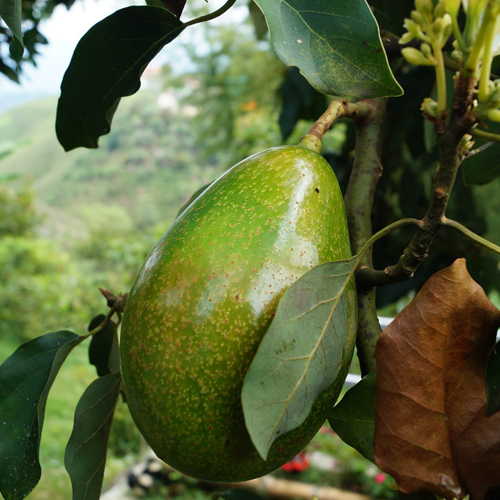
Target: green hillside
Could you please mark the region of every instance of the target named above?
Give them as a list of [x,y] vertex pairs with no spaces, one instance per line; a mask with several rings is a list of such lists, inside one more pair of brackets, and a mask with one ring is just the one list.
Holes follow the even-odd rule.
[[0,117],[0,150],[4,155],[0,162],[0,178],[14,174],[22,180],[31,180],[39,209],[47,215],[45,229],[53,231],[63,225],[75,228],[75,219],[82,218],[82,212],[97,204],[99,209],[118,206],[124,209],[132,225],[144,227],[160,223],[167,227],[174,217],[178,209],[198,187],[212,180],[224,170],[221,166],[199,165],[196,159],[200,148],[194,147],[189,132],[189,121],[186,117],[175,116],[157,106],[157,95],[151,92],[143,91],[122,103],[115,117],[111,134],[101,139],[98,150],[79,149],[66,154],[56,140],[54,122],[57,102],[55,98],[40,100],[12,110]]

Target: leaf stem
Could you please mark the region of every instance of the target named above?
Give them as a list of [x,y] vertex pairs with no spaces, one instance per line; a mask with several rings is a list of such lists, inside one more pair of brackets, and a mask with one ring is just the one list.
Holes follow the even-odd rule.
[[447,218],[443,218],[443,225],[446,226],[451,227],[457,230],[473,241],[486,248],[500,255],[500,246],[499,246],[480,236],[475,233],[460,223],[456,221]]
[[108,313],[102,322],[95,328],[82,337],[87,338],[88,338],[96,334],[102,330],[109,322],[115,313],[116,311],[113,307]]
[[235,4],[236,0],[228,0],[224,5],[217,10],[211,13],[192,20],[185,23],[185,27],[190,26],[204,22],[209,21],[218,17],[219,17],[231,8]]
[[492,142],[500,142],[500,134],[485,131],[480,129],[475,128],[468,131],[469,134],[478,139],[479,139]]

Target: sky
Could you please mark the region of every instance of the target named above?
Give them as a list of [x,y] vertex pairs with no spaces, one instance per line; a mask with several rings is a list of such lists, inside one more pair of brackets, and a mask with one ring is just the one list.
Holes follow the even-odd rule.
[[41,24],[40,31],[49,39],[49,44],[39,46],[40,55],[36,59],[37,67],[25,64],[20,86],[5,78],[0,76],[0,108],[9,107],[9,103],[31,96],[50,95],[57,95],[62,78],[71,58],[74,49],[79,40],[91,26],[124,5],[124,1],[110,0],[103,1],[93,0],[78,0],[69,11],[62,5],[57,6],[52,16]]
[[[27,63],[24,68],[20,86],[0,75],[0,112],[32,99],[47,95],[58,95],[61,82],[65,71],[71,59],[72,54],[79,40],[93,25],[117,10],[131,4],[145,5],[141,0],[134,1],[120,0],[77,0],[69,11],[62,4],[56,8],[52,16],[40,25],[40,30],[49,41],[48,45],[39,46],[40,55],[36,58],[37,68]],[[241,15],[241,9],[233,9],[222,17],[238,20]],[[224,0],[210,0],[211,10],[215,10],[223,4]],[[153,61],[150,65],[160,65],[162,60],[161,55]],[[193,26],[190,31],[193,36],[195,31]]]

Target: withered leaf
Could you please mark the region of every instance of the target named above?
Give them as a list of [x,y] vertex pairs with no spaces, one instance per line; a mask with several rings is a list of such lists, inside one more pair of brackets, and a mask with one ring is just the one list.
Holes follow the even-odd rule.
[[416,297],[384,331],[377,344],[377,387],[374,450],[376,462],[382,469],[393,476],[402,492],[431,491],[447,499],[461,498],[468,492],[473,500],[482,500],[490,487],[500,483],[500,412],[486,418],[486,391],[485,368],[488,354],[494,344],[497,330],[500,324],[500,312],[489,300],[482,289],[468,274],[464,259],[458,259],[453,265],[430,278]]

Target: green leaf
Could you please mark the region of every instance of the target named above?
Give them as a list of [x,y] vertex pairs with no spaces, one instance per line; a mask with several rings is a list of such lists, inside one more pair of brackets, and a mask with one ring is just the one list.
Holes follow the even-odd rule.
[[233,488],[220,493],[216,493],[213,497],[213,500],[217,500],[220,498],[224,500],[262,500],[262,498],[257,494],[251,491],[239,488]]
[[177,217],[181,215],[189,205],[201,195],[212,183],[210,183],[203,186],[196,191],[190,198],[179,210],[177,214]]
[[[118,344],[117,327],[116,323],[110,320],[102,330],[92,336],[91,342],[89,346],[89,362],[96,367],[98,376],[102,377],[111,373],[119,371],[120,367],[119,351]],[[106,315],[99,315],[90,322],[88,330],[90,332],[99,326],[105,319]]]
[[340,437],[345,443],[354,448],[370,461],[375,463],[373,453],[373,441],[375,422],[376,374],[373,372],[364,377],[364,378],[347,392],[343,398],[331,411],[328,419],[332,428]]
[[21,23],[22,19],[22,0],[0,0],[0,17],[5,23],[13,34],[13,38],[10,47],[10,53],[12,57],[16,62],[20,61],[23,55],[24,49],[23,35]]
[[415,8],[415,4],[414,0],[367,0],[374,12],[376,18],[380,26],[397,35],[400,36],[406,31],[403,25],[403,20],[410,17],[411,11]]
[[[479,153],[468,157],[463,163],[463,177],[465,184],[469,186],[476,185],[482,185],[487,184],[500,176],[500,143],[495,143]],[[485,144],[483,141],[475,141],[475,147],[479,147]]]
[[39,449],[47,397],[53,382],[62,364],[72,349],[85,339],[72,332],[63,330],[44,335],[21,345],[0,367],[0,427],[1,431],[0,450],[0,491],[6,500],[20,500],[28,495],[39,481],[41,474],[39,459]]
[[297,68],[293,67],[289,69],[285,82],[281,88],[281,93],[283,97],[283,103],[281,112],[279,118],[279,124],[283,140],[287,139],[293,131],[297,123],[301,119],[315,121],[323,113],[327,106],[326,96],[315,90],[300,73]]
[[122,97],[134,94],[140,87],[140,78],[145,68],[164,46],[176,38],[184,29],[183,23],[172,13],[162,8],[147,6],[133,6],[119,10],[95,25],[83,36],[76,48],[62,83],[56,118],[56,130],[59,141],[66,151],[79,147],[97,148],[99,136],[109,133],[113,116]]
[[285,292],[278,306],[275,317],[261,342],[244,380],[242,392],[242,403],[246,426],[255,447],[264,460],[273,442],[281,435],[299,426],[306,418],[317,396],[333,382],[341,369],[348,317],[348,306],[345,292],[352,279],[358,259],[352,258],[345,261],[329,262],[314,268],[299,279]]
[[365,0],[317,0],[313,3],[309,0],[254,0],[264,13],[270,30],[273,47],[280,59],[289,66],[297,66],[313,87],[324,94],[365,98],[402,95],[402,90],[391,72],[380,37],[378,26],[369,6]]
[[[500,176],[500,143],[493,143],[481,151],[466,158],[461,166],[464,183],[469,186],[476,185],[483,185],[488,183]],[[500,123],[489,121],[482,123],[482,127],[488,131],[496,134],[500,134]],[[474,144],[473,151],[486,145],[487,141],[481,140],[474,138]]]
[[75,424],[65,452],[65,466],[70,476],[73,490],[73,500],[98,500],[100,496],[106,459],[106,453],[112,421],[121,386],[121,373],[117,372],[97,379],[89,386],[78,403],[75,413]]
[[186,0],[161,0],[161,2],[166,9],[173,13],[176,17],[180,18],[186,3]]
[[486,373],[487,391],[487,406],[486,413],[488,417],[500,410],[500,342],[497,342],[488,357]]

